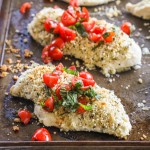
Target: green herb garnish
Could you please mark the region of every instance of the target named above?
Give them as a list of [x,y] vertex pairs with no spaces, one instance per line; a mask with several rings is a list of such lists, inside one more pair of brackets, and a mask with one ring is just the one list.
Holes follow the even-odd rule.
[[93,87],[90,86],[89,89],[88,89],[84,91],[83,90],[83,95],[84,95],[90,98],[96,97],[97,93],[94,91]]
[[94,50],[104,44],[104,41],[100,41],[97,45],[92,48],[92,50]]
[[78,75],[78,71],[69,69],[68,70],[65,66],[63,69],[66,73],[71,74],[77,76]]
[[103,34],[103,37],[106,38],[110,36],[110,33],[107,32]]
[[62,97],[62,101],[63,101],[62,105],[70,111],[73,112],[75,112],[78,106],[78,102],[77,97],[78,97],[77,92],[73,91],[68,91],[64,88],[61,88],[60,90],[60,94]]
[[86,111],[92,110],[92,106],[90,105],[86,105],[79,103],[80,106],[84,108],[84,110],[88,110]]

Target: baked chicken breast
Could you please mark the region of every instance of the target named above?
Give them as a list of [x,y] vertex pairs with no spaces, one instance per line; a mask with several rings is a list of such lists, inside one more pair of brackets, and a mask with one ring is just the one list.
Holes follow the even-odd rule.
[[[106,28],[108,32],[115,32],[114,40],[110,43],[106,43],[102,44],[89,40],[89,38],[81,36],[77,31],[77,35],[75,39],[71,41],[66,43],[62,51],[63,51],[64,55],[70,55],[75,57],[76,58],[83,60],[84,64],[90,69],[92,69],[96,66],[101,68],[102,72],[105,76],[109,76],[111,74],[115,74],[116,72],[120,72],[128,70],[137,65],[141,65],[141,50],[137,43],[126,34],[118,27],[103,20],[98,20],[95,18],[89,18],[89,23],[91,19],[95,21],[97,26],[104,27]],[[43,46],[48,45],[50,44],[55,37],[55,35],[51,32],[47,32],[44,27],[44,23],[47,18],[51,18],[53,20],[60,22],[62,14],[63,14],[64,10],[59,8],[55,9],[51,8],[44,8],[38,13],[36,15],[28,26],[28,30],[30,34],[33,38],[34,39]]]
[[[131,130],[131,126],[128,115],[126,113],[120,99],[114,94],[114,92],[101,87],[95,83],[91,75],[87,74],[89,78],[86,80],[81,74],[66,68],[60,73],[60,70],[58,70],[58,67],[46,65],[42,65],[34,64],[31,68],[24,72],[19,78],[15,84],[11,87],[10,92],[13,96],[22,97],[26,99],[31,100],[35,103],[34,113],[38,118],[40,122],[47,126],[54,126],[59,128],[64,131],[91,131],[110,134],[116,136],[120,138],[124,138],[129,134]],[[48,74],[58,78],[57,84],[50,88],[52,79],[48,82],[48,87],[43,78],[43,74]],[[44,105],[46,100],[53,95],[54,97],[54,108],[48,112]],[[63,86],[68,87],[69,84],[70,88],[64,92]],[[58,87],[61,87],[59,96],[58,93]],[[86,83],[85,81],[90,81],[90,83]],[[72,82],[76,80],[75,84]],[[57,76],[59,71],[59,76]],[[60,95],[61,97],[58,101]]]

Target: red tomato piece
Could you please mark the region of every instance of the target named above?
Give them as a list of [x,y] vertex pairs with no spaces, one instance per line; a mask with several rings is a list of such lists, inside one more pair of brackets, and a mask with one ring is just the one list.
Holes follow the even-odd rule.
[[44,63],[46,63],[46,64],[52,61],[52,58],[49,57],[49,52],[48,52],[50,48],[50,46],[45,46],[43,50],[42,49],[42,53],[41,57]]
[[109,43],[113,41],[113,36],[114,38],[115,34],[114,32],[108,32],[109,36],[108,35],[105,39],[104,37],[105,42]]
[[52,138],[50,133],[47,129],[43,128],[39,128],[41,129],[37,129],[33,135],[32,137],[32,141],[52,141]]
[[94,86],[95,85],[95,81],[94,80],[86,79],[82,78],[83,84],[85,86]]
[[70,92],[71,88],[69,84],[62,84],[64,85],[59,85],[56,89],[56,94],[59,100],[63,99],[62,98],[60,94],[60,90],[62,87],[66,87],[65,88],[68,92],[69,90]]
[[[76,112],[81,114],[87,111],[81,106],[79,106],[76,111],[78,111]],[[83,98],[79,100],[79,103],[86,105],[87,104],[87,100]]]
[[75,85],[78,80],[82,81],[81,78],[77,77],[74,77],[74,79],[73,77],[71,81],[72,87],[75,87]]
[[72,7],[68,7],[67,11],[73,18],[77,18],[75,9]]
[[85,20],[83,21],[88,21],[89,19],[89,13],[86,7],[82,7],[83,16],[81,17]]
[[82,24],[87,32],[90,32],[93,28],[95,25],[95,21],[93,20],[90,22],[83,22]]
[[60,63],[56,66],[56,70],[58,70],[62,72],[63,72],[63,69],[64,67],[62,63]]
[[62,100],[62,96],[61,98],[60,91],[61,85],[57,85],[59,86],[55,89],[57,90],[55,91],[57,96],[59,100]]
[[93,76],[88,72],[82,71],[79,73],[79,77],[86,79],[93,80]]
[[76,70],[76,67],[74,66],[70,66],[69,69],[72,70]]
[[64,13],[62,15],[61,19],[62,23],[66,26],[70,26],[75,24],[77,22],[75,18],[66,11],[64,11]]
[[76,32],[75,31],[61,25],[60,28],[60,35],[63,40],[67,42],[69,42],[75,39],[76,36]]
[[31,118],[31,113],[27,110],[22,110],[18,112],[18,116],[19,116],[21,120],[25,125],[28,124]]
[[57,84],[58,80],[58,76],[53,76],[50,74],[43,74],[43,80],[46,85],[51,88],[52,88]]
[[44,63],[47,64],[52,61],[52,58],[49,57],[49,55],[48,51],[44,51],[43,50],[42,55],[41,57]]
[[44,23],[45,30],[48,32],[50,32],[51,29],[55,29],[57,27],[57,23],[52,20],[49,18],[48,17]]
[[78,0],[70,0],[70,5],[74,7],[78,7]]
[[61,27],[62,23],[58,23],[56,27],[53,31],[54,34],[59,34],[60,30],[60,25]]
[[86,112],[86,110],[81,106],[79,106],[76,111],[78,113],[82,114]]
[[62,73],[62,71],[57,70],[55,71],[50,75],[54,76],[58,76],[59,77]]
[[88,10],[84,7],[82,7],[82,12],[78,11],[76,13],[78,20],[83,21],[88,21],[89,19],[89,14]]
[[90,33],[89,35],[89,39],[94,42],[98,42],[103,41],[103,39],[102,35],[93,33]]
[[125,33],[129,35],[130,35],[131,31],[131,29],[130,29],[132,25],[130,22],[126,22],[121,25],[121,30]]
[[52,97],[48,98],[44,103],[44,109],[49,112],[52,112],[54,108],[54,98]]
[[62,38],[59,37],[57,38],[56,39],[52,41],[51,46],[53,46],[57,47],[61,49],[64,47],[65,43]]
[[23,14],[27,13],[25,12],[31,8],[31,3],[27,2],[25,2],[25,3],[21,5],[20,10],[21,13]]
[[94,33],[99,34],[103,34],[106,30],[106,28],[101,26],[96,26],[98,25],[94,26],[94,27],[91,32]]
[[59,48],[55,47],[51,47],[49,51],[49,57],[50,57],[54,60],[59,60],[63,57],[63,53]]

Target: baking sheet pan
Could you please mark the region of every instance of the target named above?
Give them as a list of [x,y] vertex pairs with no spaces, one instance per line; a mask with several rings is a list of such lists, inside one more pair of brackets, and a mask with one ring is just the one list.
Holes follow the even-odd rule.
[[[54,142],[48,143],[46,145],[53,146],[78,146],[82,145],[89,146],[143,146],[149,146],[150,134],[150,111],[143,111],[141,108],[137,107],[137,104],[142,102],[142,100],[146,100],[146,106],[150,106],[150,55],[144,55],[142,59],[142,68],[138,70],[133,70],[118,74],[121,77],[115,76],[111,78],[116,80],[110,84],[108,81],[109,79],[104,77],[100,72],[99,68],[90,72],[94,75],[94,79],[96,80],[99,85],[109,89],[114,90],[116,95],[121,98],[122,102],[125,107],[125,109],[129,115],[133,128],[130,135],[125,142],[122,140],[110,135],[91,132],[60,132],[59,129],[52,127],[48,128],[52,135]],[[34,56],[30,59],[24,59],[24,57],[21,58],[22,62],[30,63],[31,60],[35,60],[37,62],[42,63],[40,58],[41,52],[42,47],[33,40],[27,32],[27,25],[32,19],[34,14],[44,7],[51,7],[56,4],[62,8],[67,8],[67,4],[58,0],[52,3],[48,1],[44,0],[32,0],[33,3],[32,8],[26,15],[20,15],[19,8],[23,2],[26,2],[26,0],[22,0],[18,1],[14,0],[0,0],[1,7],[0,20],[0,48],[1,64],[3,63],[7,64],[6,61],[7,58],[11,58],[16,62],[16,58],[11,54],[4,54],[5,45],[4,41],[11,38],[13,46],[21,50],[21,56],[23,56],[23,50],[27,48],[34,52]],[[21,98],[15,98],[10,96],[12,95],[5,96],[5,91],[9,92],[9,88],[14,82],[12,79],[13,74],[9,74],[8,76],[0,80],[0,127],[1,131],[0,138],[0,146],[7,146],[8,143],[12,145],[23,145],[34,146],[37,144],[42,146],[46,144],[42,142],[43,143],[30,142],[32,135],[36,129],[43,126],[42,124],[38,124],[36,119],[32,119],[30,124],[26,126],[19,124],[20,130],[17,134],[12,131],[13,121],[15,114],[16,110],[20,108],[24,108],[26,106],[29,110],[33,111],[33,103],[25,100]],[[146,40],[145,37],[149,35],[150,26],[144,26],[144,23],[150,23],[150,21],[145,21],[139,18],[137,18],[125,12],[124,6],[130,0],[122,0],[121,4],[117,6],[122,11],[122,15],[117,17],[113,20],[108,19],[106,16],[99,12],[95,12],[94,9],[101,6],[93,7],[88,7],[91,13],[91,17],[96,17],[100,19],[105,19],[117,25],[121,25],[122,21],[127,20],[136,25],[136,30],[132,36],[141,46],[144,42],[144,46],[150,48],[149,40]],[[63,59],[61,62],[66,66],[70,66],[73,61],[75,62],[77,60],[71,57],[71,61]],[[101,7],[111,7],[115,5],[115,1],[110,3]],[[140,141],[140,140],[144,133],[147,137],[144,141]],[[138,84],[138,79],[143,78],[143,84]],[[25,44],[22,40],[26,38],[28,39],[28,43]],[[21,34],[16,33],[15,30],[19,30]],[[141,36],[135,36],[139,31]],[[137,30],[142,27],[142,32]],[[58,61],[53,63],[58,65]],[[125,88],[130,85],[129,89]],[[137,0],[133,0],[130,2],[134,2]],[[80,62],[81,66],[82,64],[81,60]],[[18,40],[16,43],[16,39]],[[56,132],[56,134],[52,133]]]

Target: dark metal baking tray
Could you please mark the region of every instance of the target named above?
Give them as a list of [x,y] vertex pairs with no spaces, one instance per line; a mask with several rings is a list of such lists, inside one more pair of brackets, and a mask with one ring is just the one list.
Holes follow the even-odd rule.
[[[33,111],[33,103],[20,98],[14,98],[9,95],[5,96],[4,92],[9,91],[10,86],[15,82],[12,79],[13,74],[9,74],[6,78],[0,79],[0,127],[1,131],[0,136],[0,146],[82,146],[140,146],[150,146],[150,111],[143,111],[136,105],[143,100],[147,101],[147,106],[150,104],[150,68],[148,64],[150,64],[150,55],[145,55],[142,59],[142,68],[136,71],[133,70],[122,73],[120,73],[120,77],[114,76],[116,82],[108,83],[108,79],[103,76],[100,72],[100,70],[98,67],[96,70],[90,71],[93,75],[98,84],[104,87],[115,91],[115,94],[122,99],[122,102],[125,107],[125,109],[129,115],[133,128],[130,135],[126,140],[119,139],[115,137],[110,135],[91,132],[60,132],[59,129],[52,127],[48,128],[51,133],[53,138],[53,142],[47,142],[49,143],[41,142],[31,142],[31,137],[34,131],[38,128],[42,126],[41,124],[37,125],[37,121],[32,119],[30,124],[26,126],[19,124],[20,130],[18,133],[13,133],[12,128],[13,118],[15,117],[14,112],[20,108],[24,108],[25,105],[29,110]],[[33,19],[32,14],[34,14],[45,6],[50,7],[56,4],[62,8],[67,8],[67,4],[58,0],[52,3],[47,0],[32,0],[33,3],[32,8],[26,15],[20,15],[19,8],[25,0],[0,0],[0,6],[1,11],[0,14],[0,52],[1,64],[6,62],[5,60],[10,57],[15,61],[15,58],[11,54],[4,55],[5,43],[5,39],[11,39],[14,47],[21,49],[21,54],[23,57],[23,50],[27,48],[33,51],[34,55],[32,59],[27,59],[21,58],[22,62],[28,63],[33,60],[42,64],[40,56],[42,47],[33,40],[27,32],[27,24]],[[134,24],[137,29],[133,34],[133,38],[139,43],[140,46],[143,42],[146,47],[150,48],[149,40],[145,40],[145,36],[149,35],[150,26],[142,26],[146,22],[150,22],[150,21],[145,21],[139,18],[137,18],[125,12],[124,5],[130,0],[122,0],[121,4],[117,7],[122,10],[123,15],[117,17],[113,20],[109,20],[105,15],[101,17],[100,13],[93,13],[96,7],[88,7],[92,15],[100,19],[105,19],[117,25],[121,25],[122,21],[127,20]],[[68,67],[71,63],[71,62],[77,60],[71,57],[71,61],[63,59],[62,62]],[[140,33],[140,37],[134,36],[137,34],[138,28],[144,28]],[[142,74],[143,84],[138,84],[137,81],[139,78]],[[148,137],[144,141],[140,141],[140,137],[144,134]],[[110,3],[103,7],[115,6],[115,1]],[[15,33],[16,28],[21,31],[21,35]],[[28,38],[28,43],[25,44],[23,41],[24,38]],[[127,90],[125,87],[129,85],[132,86]],[[55,130],[58,134],[52,134]],[[53,63],[58,65],[58,61]],[[15,39],[18,39],[18,42],[15,42]],[[137,0],[132,0],[133,3]],[[145,92],[149,92],[147,95]],[[80,61],[81,65],[83,63]]]

